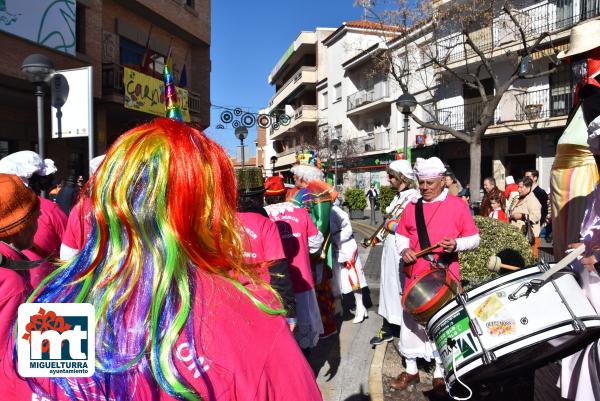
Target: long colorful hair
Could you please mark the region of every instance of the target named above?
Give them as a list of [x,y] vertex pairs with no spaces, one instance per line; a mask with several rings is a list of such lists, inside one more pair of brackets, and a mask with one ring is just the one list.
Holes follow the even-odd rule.
[[[129,399],[140,375],[158,391],[159,387],[172,396],[188,399],[200,398],[176,370],[173,359],[173,346],[184,329],[187,333],[193,350],[192,297],[202,295],[195,293],[198,271],[220,276],[230,281],[267,313],[277,314],[283,312],[270,308],[254,297],[235,279],[241,275],[260,281],[253,271],[244,268],[238,222],[235,215],[237,200],[236,182],[231,163],[222,148],[199,131],[187,125],[165,118],[160,118],[126,132],[112,146],[98,170],[88,183],[93,206],[92,231],[81,253],[45,279],[29,300],[36,302],[88,302],[94,305],[96,313],[96,373],[93,380],[95,394],[100,389],[108,398]],[[90,379],[81,379],[74,385],[65,379],[53,379],[73,400],[87,392],[81,389],[90,383]]]

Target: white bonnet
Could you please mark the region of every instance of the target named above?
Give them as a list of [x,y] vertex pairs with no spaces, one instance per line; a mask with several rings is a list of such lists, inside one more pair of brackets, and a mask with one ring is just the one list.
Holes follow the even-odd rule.
[[17,175],[22,180],[25,185],[28,185],[30,178],[35,174],[42,176],[47,176],[56,173],[57,169],[53,160],[49,159],[42,160],[38,154],[29,150],[12,153],[0,160],[0,173]]

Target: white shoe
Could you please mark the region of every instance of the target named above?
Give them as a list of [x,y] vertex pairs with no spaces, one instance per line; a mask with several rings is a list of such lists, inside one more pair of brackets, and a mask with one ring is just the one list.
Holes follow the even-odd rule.
[[354,320],[353,318],[353,323],[355,324],[360,323],[366,318],[368,318],[368,312],[364,305],[360,304],[361,305],[357,305]]

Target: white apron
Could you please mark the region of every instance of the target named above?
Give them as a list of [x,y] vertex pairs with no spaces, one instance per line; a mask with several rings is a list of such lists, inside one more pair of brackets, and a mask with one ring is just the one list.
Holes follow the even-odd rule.
[[[358,247],[354,238],[351,223],[348,214],[337,206],[333,206],[331,210],[330,219],[330,226],[333,249],[333,287],[334,295],[346,294],[367,286],[367,282],[364,273],[361,261],[358,255]],[[350,269],[346,268],[345,262],[354,260],[354,265]]]
[[[402,292],[400,272],[404,272],[401,268],[401,258],[397,250],[393,233],[389,233],[383,243],[382,257],[381,261],[380,288],[378,314],[385,318],[389,322],[396,325],[401,325],[403,311],[401,303],[401,296]],[[409,202],[418,196],[418,191],[414,189],[408,189],[396,195],[386,210],[387,213],[391,213],[394,207],[398,204],[403,202],[408,198]]]

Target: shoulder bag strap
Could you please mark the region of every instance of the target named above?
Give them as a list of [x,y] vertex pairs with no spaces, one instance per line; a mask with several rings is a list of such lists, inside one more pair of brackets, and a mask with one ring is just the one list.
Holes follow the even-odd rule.
[[421,198],[416,202],[415,214],[417,230],[419,242],[421,249],[427,248],[431,246],[426,226],[425,221],[423,210],[423,199]]

